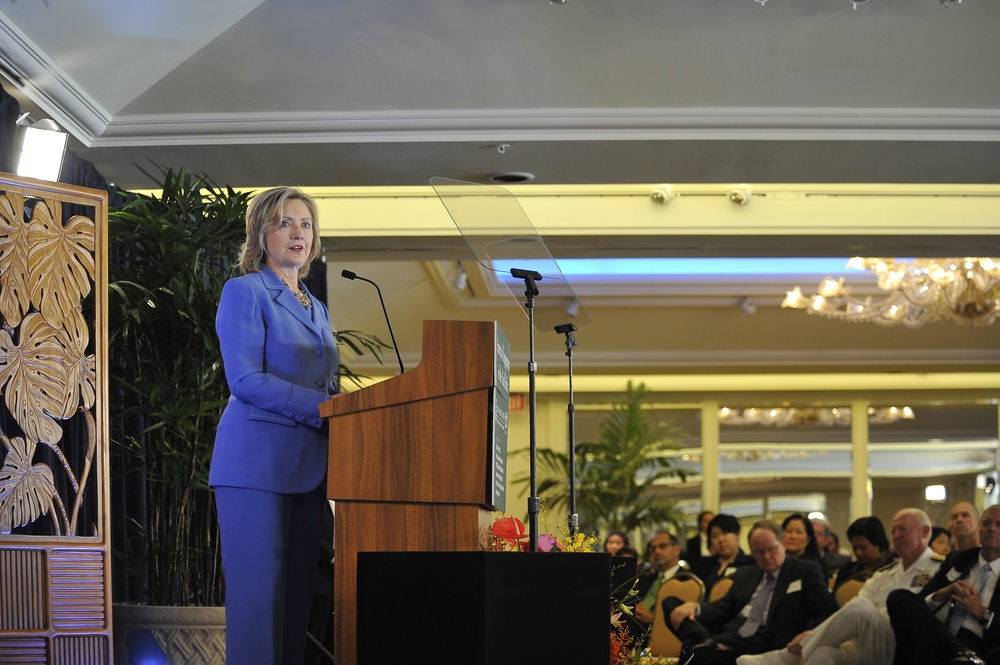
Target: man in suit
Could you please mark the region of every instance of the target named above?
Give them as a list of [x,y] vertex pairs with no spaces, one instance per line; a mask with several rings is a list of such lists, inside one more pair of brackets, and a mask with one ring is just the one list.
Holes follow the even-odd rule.
[[892,590],[903,589],[918,594],[939,569],[945,557],[935,554],[928,546],[932,523],[924,511],[914,508],[906,508],[896,513],[891,524],[893,547],[900,557],[878,570],[865,584],[858,595],[815,629],[799,636],[784,649],[763,654],[739,656],[736,665],[793,665],[803,661],[807,665],[888,665],[893,659],[895,640],[885,607],[886,598]]
[[951,665],[982,665],[983,660],[990,651],[1000,646],[1000,620],[994,620],[994,612],[1000,612],[1000,594],[994,592],[1000,571],[1000,504],[986,508],[979,521],[980,547],[953,552],[931,581],[916,595],[894,590],[887,599],[887,607],[897,644],[895,663],[902,665],[947,663]]
[[815,562],[787,557],[782,542],[785,535],[780,525],[770,520],[762,520],[751,526],[748,542],[756,565],[741,567],[733,576],[733,585],[725,596],[713,602],[691,603],[673,597],[663,600],[662,611],[670,620],[668,624],[683,644],[679,665],[732,665],[740,655],[761,653],[783,647],[797,635],[827,618],[836,610],[836,603],[829,591],[823,572]]
[[681,547],[678,540],[673,534],[666,532],[659,532],[651,539],[648,546],[649,555],[652,571],[642,576],[637,584],[637,589],[641,589],[642,599],[635,608],[635,615],[636,619],[648,625],[653,623],[656,611],[655,602],[656,597],[662,584],[673,577],[681,569],[680,565]]
[[949,516],[949,530],[952,535],[955,550],[961,550],[979,546],[979,511],[969,502],[958,502],[951,508]]

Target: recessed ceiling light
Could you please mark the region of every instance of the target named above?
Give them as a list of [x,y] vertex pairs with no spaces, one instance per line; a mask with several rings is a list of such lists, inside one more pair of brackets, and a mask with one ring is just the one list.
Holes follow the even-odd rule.
[[501,184],[514,184],[527,182],[533,180],[535,177],[533,173],[525,172],[502,172],[489,175],[489,180],[494,183]]

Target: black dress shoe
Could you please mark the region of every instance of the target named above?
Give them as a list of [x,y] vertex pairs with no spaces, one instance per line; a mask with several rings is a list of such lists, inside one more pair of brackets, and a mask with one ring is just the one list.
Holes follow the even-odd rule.
[[970,650],[961,650],[955,654],[949,662],[949,665],[985,665],[985,662],[974,652]]
[[704,641],[688,645],[684,645],[681,650],[678,658],[677,665],[690,665],[699,654],[709,652],[716,650],[717,646],[712,640],[705,640]]

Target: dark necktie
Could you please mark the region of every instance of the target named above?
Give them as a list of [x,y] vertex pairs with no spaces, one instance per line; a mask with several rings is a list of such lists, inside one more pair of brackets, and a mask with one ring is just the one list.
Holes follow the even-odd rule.
[[750,612],[746,620],[738,630],[739,635],[746,638],[750,637],[756,633],[760,628],[762,624],[770,597],[773,590],[774,578],[770,573],[765,574],[764,581],[751,601],[751,605]]

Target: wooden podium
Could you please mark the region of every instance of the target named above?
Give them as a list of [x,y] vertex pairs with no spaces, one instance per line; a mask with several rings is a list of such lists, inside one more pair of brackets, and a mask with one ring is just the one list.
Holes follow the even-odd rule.
[[[496,322],[424,321],[421,362],[413,370],[358,391],[339,395],[319,407],[329,424],[328,497],[335,501],[335,560],[334,653],[337,665],[356,665],[357,655],[357,552],[470,551],[480,550],[480,530],[489,527],[492,509],[505,510],[506,421],[509,396],[510,346]],[[387,575],[419,574],[419,571],[386,571]]]

